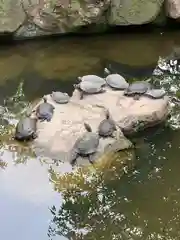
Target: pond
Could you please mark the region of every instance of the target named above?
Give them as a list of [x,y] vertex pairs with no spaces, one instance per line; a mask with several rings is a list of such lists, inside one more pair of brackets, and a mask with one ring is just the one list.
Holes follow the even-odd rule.
[[[15,146],[13,142],[8,139],[1,129],[0,170],[0,204],[2,209],[0,218],[1,232],[1,238],[8,240],[13,239],[24,240],[39,239],[37,240],[56,239],[62,240],[71,239],[126,239],[137,240],[164,239],[179,239],[180,233],[180,187],[179,174],[180,164],[179,160],[180,152],[179,108],[174,106],[172,116],[167,126],[160,127],[148,130],[139,137],[141,146],[136,150],[135,168],[120,179],[121,174],[117,157],[102,173],[88,172],[78,172],[73,176],[69,171],[68,165],[59,166],[55,164],[37,159],[28,151],[28,147]],[[23,95],[21,104],[16,108],[15,102],[11,101],[11,110],[15,114],[29,102],[36,101],[43,95],[57,89],[65,91],[71,94],[73,89],[72,85],[78,76],[89,74],[102,74],[105,60],[113,61],[136,66],[148,65],[157,63],[159,56],[165,56],[170,53],[174,45],[180,45],[180,33],[174,32],[158,33],[121,34],[114,34],[102,36],[84,37],[75,37],[33,42],[20,42],[12,46],[0,46],[0,103],[17,93],[18,88],[22,85]],[[160,85],[171,91],[179,91],[179,81],[176,76],[169,77],[162,77],[158,80]],[[67,174],[63,175],[58,175],[59,168]],[[74,187],[71,186],[70,181],[74,181]]]

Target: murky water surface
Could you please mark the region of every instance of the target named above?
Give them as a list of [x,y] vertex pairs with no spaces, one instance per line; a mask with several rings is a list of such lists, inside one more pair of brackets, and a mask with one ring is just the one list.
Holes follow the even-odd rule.
[[[142,144],[136,151],[135,168],[120,179],[120,167],[118,158],[101,172],[87,171],[80,171],[75,174],[58,175],[59,172],[69,171],[68,166],[57,166],[35,158],[28,150],[28,146],[18,146],[8,138],[8,131],[1,129],[0,172],[0,204],[1,208],[0,221],[1,230],[0,235],[2,239],[10,240],[55,239],[63,240],[68,239],[107,239],[129,239],[133,240],[140,239],[146,240],[155,239],[179,239],[180,233],[180,186],[179,175],[180,163],[179,159],[180,151],[179,109],[176,105],[173,109],[173,115],[166,127],[150,130],[141,136]],[[84,38],[76,38],[39,42],[29,42],[10,47],[0,47],[0,104],[3,104],[4,99],[14,96],[9,103],[9,109],[13,112],[12,119],[31,101],[36,100],[44,94],[57,89],[72,93],[72,84],[78,75],[89,74],[102,74],[105,61],[114,61],[135,66],[156,64],[159,57],[169,54],[173,46],[180,44],[180,33],[158,33],[154,34],[142,34],[112,35],[100,37]],[[162,76],[156,81],[170,92],[177,92],[179,88],[179,78],[174,76]],[[22,90],[17,91],[20,85]]]

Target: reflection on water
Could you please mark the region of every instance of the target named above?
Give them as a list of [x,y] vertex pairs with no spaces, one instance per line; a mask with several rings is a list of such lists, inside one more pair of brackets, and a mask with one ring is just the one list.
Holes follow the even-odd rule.
[[[140,149],[136,149],[136,168],[122,177],[121,160],[129,156],[118,156],[116,160],[112,160],[100,171],[92,169],[86,171],[78,176],[69,172],[69,166],[57,166],[49,161],[40,161],[34,158],[27,145],[17,146],[10,137],[11,129],[6,132],[1,131],[0,170],[0,202],[2,211],[0,216],[1,234],[2,239],[17,239],[22,240],[27,239],[57,239],[61,240],[70,239],[119,239],[140,239],[144,240],[171,239],[179,239],[179,213],[180,209],[179,158],[180,153],[179,142],[179,109],[177,105],[173,110],[173,116],[165,129],[150,130],[143,135],[144,141]],[[155,64],[160,56],[169,54],[174,44],[180,45],[179,33],[156,34],[114,35],[100,37],[67,39],[33,43],[21,43],[15,46],[0,49],[0,105],[6,99],[13,100],[8,102],[9,109],[13,111],[8,117],[12,119],[17,118],[17,114],[23,107],[28,106],[28,102],[36,100],[43,95],[53,90],[60,89],[71,94],[72,90],[72,84],[78,75],[89,74],[102,74],[105,60],[113,61],[136,66]],[[156,82],[173,94],[179,90],[179,78],[172,76],[160,76]],[[20,94],[21,102],[16,93],[21,82],[24,94]],[[67,173],[63,176],[58,174],[60,169]],[[65,180],[66,186],[62,185]],[[17,98],[8,98],[14,96]]]
[[61,195],[53,192],[52,187],[48,180],[46,168],[40,165],[40,163],[35,159],[29,159],[26,165],[20,164],[16,165],[16,154],[4,150],[0,160],[6,162],[7,166],[5,170],[1,170],[0,175],[0,180],[1,184],[0,186],[1,200],[0,198],[1,210],[0,224],[1,226],[1,238],[8,239],[26,239],[31,240],[35,238],[40,239],[48,239],[45,229],[49,228],[48,227],[48,220],[50,217],[50,213],[48,209],[49,204],[58,204],[61,199]]

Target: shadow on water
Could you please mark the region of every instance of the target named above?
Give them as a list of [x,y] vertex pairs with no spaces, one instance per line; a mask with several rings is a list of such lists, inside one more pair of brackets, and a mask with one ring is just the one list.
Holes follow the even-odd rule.
[[[179,142],[179,129],[173,129],[170,127],[151,129],[139,136],[143,140],[136,152],[135,169],[122,177],[121,159],[129,157],[126,154],[113,160],[101,171],[97,171],[86,169],[73,174],[71,172],[60,176],[58,171],[63,170],[63,166],[43,162],[33,157],[28,151],[28,146],[17,146],[11,141],[7,141],[1,131],[0,167],[1,165],[0,176],[1,181],[0,190],[0,204],[2,209],[0,218],[1,232],[1,237],[8,240],[13,239],[23,240],[27,239],[57,239],[61,240],[70,239],[108,239],[154,240],[161,239],[176,239],[180,236],[179,229],[180,194],[179,173],[179,157],[180,153]],[[105,61],[122,63],[125,67],[119,71],[129,73],[126,66],[155,66],[159,57],[167,55],[175,44],[180,44],[179,32],[170,33],[141,34],[113,35],[100,36],[89,38],[56,39],[52,41],[20,43],[15,46],[2,48],[0,50],[0,104],[7,98],[15,94],[20,82],[24,81],[23,90],[24,96],[23,101],[33,101],[54,90],[60,90],[72,93],[72,84],[78,76],[86,74],[103,74]],[[130,76],[138,73],[131,68]],[[68,166],[64,166],[64,172],[70,171]],[[147,78],[151,73],[150,68],[148,68]]]

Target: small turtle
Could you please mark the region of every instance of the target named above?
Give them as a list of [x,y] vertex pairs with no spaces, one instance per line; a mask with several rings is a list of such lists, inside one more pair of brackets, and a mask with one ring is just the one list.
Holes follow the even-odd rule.
[[163,98],[166,94],[166,91],[163,89],[149,89],[148,91],[144,93],[144,95],[150,98],[157,99]]
[[115,90],[115,89],[119,90],[123,90],[128,88],[129,85],[125,79],[125,78],[120,75],[115,73],[116,74],[111,74],[109,70],[106,67],[104,71],[109,75],[106,78],[106,82],[109,86]]
[[16,126],[15,134],[14,139],[18,140],[19,141],[26,141],[34,139],[37,137],[36,131],[37,129],[37,122],[38,118],[36,117],[32,118],[31,116],[30,118],[30,114],[26,114],[26,116],[24,118],[20,119],[17,125]]
[[74,164],[78,156],[87,157],[89,158],[90,163],[93,163],[92,155],[93,157],[93,155],[96,151],[98,147],[99,143],[99,136],[97,133],[93,133],[92,130],[92,129],[89,124],[85,123],[84,122],[84,126],[87,131],[87,132],[82,135],[82,136],[77,139],[72,149],[71,154],[71,158],[70,160],[71,164]]
[[93,83],[97,83],[101,85],[101,86],[106,85],[106,83],[105,79],[95,75],[84,75],[86,76],[78,77],[79,82],[80,81],[81,82],[85,81]]
[[116,125],[112,118],[110,117],[110,113],[108,109],[107,108],[105,112],[106,118],[107,119],[102,120],[99,125],[98,128],[98,132],[99,136],[104,137],[117,137],[114,134],[114,133],[116,130]]
[[36,111],[36,114],[39,120],[40,118],[43,122],[45,120],[50,121],[52,118],[54,112],[54,108],[55,109],[53,105],[47,102],[47,98],[44,96],[43,98],[44,102],[39,105],[35,111]]
[[86,94],[91,94],[104,93],[105,91],[105,90],[101,84],[93,82],[83,81],[78,84],[74,84],[74,88],[79,90],[80,92],[80,99],[83,99],[85,93]]
[[62,104],[68,103],[70,98],[68,94],[66,93],[65,93],[58,91],[55,92],[54,90],[51,94],[51,98],[57,103]]
[[134,83],[130,84],[128,88],[124,90],[124,95],[127,96],[134,96],[134,99],[137,100],[139,99],[141,95],[142,95],[150,89],[151,89],[151,84],[147,81],[135,81],[137,82],[132,82]]

